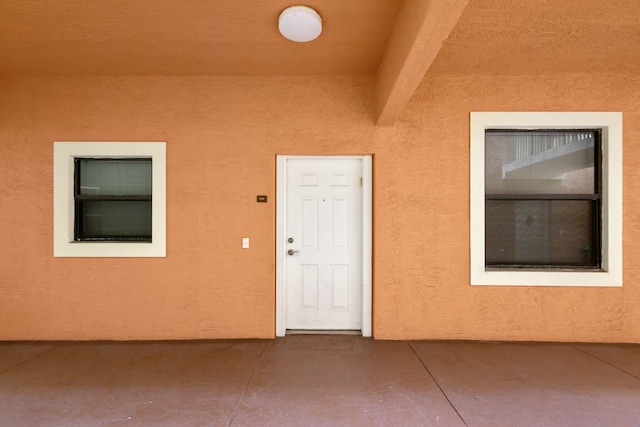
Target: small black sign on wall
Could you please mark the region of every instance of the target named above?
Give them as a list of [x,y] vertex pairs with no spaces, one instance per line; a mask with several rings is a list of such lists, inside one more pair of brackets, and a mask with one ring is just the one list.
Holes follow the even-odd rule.
[[259,203],[267,203],[267,196],[265,195],[259,195],[256,197],[256,201]]

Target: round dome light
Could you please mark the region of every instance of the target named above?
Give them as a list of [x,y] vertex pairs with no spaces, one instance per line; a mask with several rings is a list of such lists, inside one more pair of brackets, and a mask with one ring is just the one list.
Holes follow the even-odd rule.
[[317,38],[322,33],[322,20],[319,14],[314,10],[306,6],[291,6],[283,11],[279,17],[279,32],[286,38],[295,42],[308,42]]

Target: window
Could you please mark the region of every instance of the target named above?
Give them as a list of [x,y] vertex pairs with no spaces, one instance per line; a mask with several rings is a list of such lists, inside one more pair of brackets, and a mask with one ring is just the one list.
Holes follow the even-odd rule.
[[75,158],[75,231],[74,236],[76,241],[102,240],[125,241],[152,241],[152,162],[150,158],[115,159],[87,158]]
[[485,267],[490,268],[516,267],[543,268],[600,268],[600,236],[601,232],[600,187],[600,132],[595,130],[508,130],[489,129],[485,131]]
[[166,257],[166,225],[165,186],[166,177],[165,142],[127,143],[123,142],[55,142],[54,147],[54,257]]
[[622,206],[621,197],[622,121],[620,113],[471,113],[471,283],[475,285],[584,286],[622,286],[621,232]]

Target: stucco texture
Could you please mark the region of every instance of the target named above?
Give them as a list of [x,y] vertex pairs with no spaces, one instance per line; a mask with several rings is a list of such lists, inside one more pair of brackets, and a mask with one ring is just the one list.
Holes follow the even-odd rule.
[[[373,333],[376,339],[463,339],[640,342],[640,222],[637,196],[640,186],[640,150],[635,143],[640,133],[640,77],[618,75],[534,76],[426,76],[397,125],[377,128],[373,118],[375,77],[75,77],[7,78],[0,81],[0,236],[0,339],[114,339],[273,338],[275,333],[275,183],[277,154],[372,154],[374,171]],[[469,277],[469,111],[502,111],[622,111],[624,115],[624,287],[618,288],[471,287]],[[53,141],[167,141],[167,258],[53,258]],[[241,249],[241,237],[251,238],[251,249]],[[255,203],[258,193],[269,196],[269,203]]]

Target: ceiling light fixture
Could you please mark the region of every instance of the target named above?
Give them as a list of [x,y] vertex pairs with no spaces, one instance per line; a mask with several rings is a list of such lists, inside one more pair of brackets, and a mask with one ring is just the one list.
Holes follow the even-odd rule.
[[322,33],[322,18],[316,11],[309,7],[305,6],[292,6],[285,9],[279,16],[279,32],[286,38],[295,42],[308,42],[317,38]]

